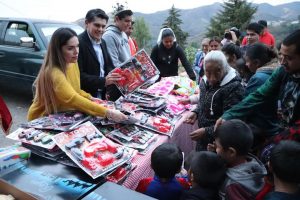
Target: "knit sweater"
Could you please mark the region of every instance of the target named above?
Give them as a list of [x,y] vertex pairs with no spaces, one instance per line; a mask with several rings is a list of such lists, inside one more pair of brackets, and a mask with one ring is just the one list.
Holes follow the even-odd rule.
[[[51,73],[51,77],[53,82],[53,85],[57,107],[58,112],[62,111],[75,110],[81,111],[91,115],[98,116],[105,116],[107,109],[91,101],[91,95],[87,93],[80,89],[80,76],[78,64],[72,63],[67,66],[65,75],[58,67],[54,67]],[[45,111],[45,107],[38,102],[36,98],[35,98],[32,104],[29,109],[28,114],[28,120],[32,120],[46,115]]]

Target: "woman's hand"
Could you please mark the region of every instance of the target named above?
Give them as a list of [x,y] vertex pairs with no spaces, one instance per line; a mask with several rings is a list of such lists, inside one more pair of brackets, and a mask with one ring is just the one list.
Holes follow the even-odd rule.
[[128,119],[128,117],[124,114],[118,110],[109,109],[107,112],[106,116],[107,118],[108,119],[112,121],[119,122],[123,121]]
[[193,112],[190,112],[190,113],[186,118],[184,121],[184,123],[193,124],[194,124],[197,119],[197,113]]
[[118,81],[122,79],[122,76],[118,73],[112,73],[108,74],[105,78],[105,85],[107,85],[116,84],[117,82]]
[[201,128],[199,129],[198,129],[195,131],[191,133],[190,134],[191,139],[194,140],[198,140],[202,138],[203,137],[204,137],[205,132],[205,128]]
[[180,103],[184,105],[189,104],[191,104],[191,102],[189,98],[180,98],[182,99],[178,99],[178,103]]

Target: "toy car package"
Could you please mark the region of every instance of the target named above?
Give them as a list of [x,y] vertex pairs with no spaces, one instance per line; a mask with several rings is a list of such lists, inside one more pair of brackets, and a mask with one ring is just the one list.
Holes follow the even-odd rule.
[[27,144],[41,147],[49,150],[53,149],[56,145],[52,139],[52,136],[57,133],[45,130],[40,130],[33,128],[18,128],[18,129],[7,136],[7,138],[20,141]]
[[58,146],[81,168],[94,179],[107,173],[128,161],[136,154],[136,151],[130,148],[122,146],[113,142],[109,139],[104,136],[90,121],[82,124],[75,129],[71,131],[63,132],[54,136],[53,139]]
[[66,131],[74,128],[80,124],[88,120],[92,116],[88,116],[80,112],[72,111],[67,111],[69,112],[64,112],[53,114],[33,120],[27,123],[22,125],[24,127],[29,127],[38,129],[55,130],[62,131]]
[[133,125],[127,125],[120,127],[120,128],[109,133],[107,136],[108,137],[117,142],[125,146],[130,147],[136,149],[143,154],[147,147],[152,144],[153,140],[157,137],[157,135],[151,132],[135,126]]
[[143,112],[135,112],[134,115],[134,119],[135,117],[138,121],[136,124],[136,125],[146,129],[151,130],[157,133],[169,136],[170,137],[172,136],[175,126],[168,118],[160,116],[155,115],[154,117],[153,115]]
[[114,69],[109,73],[117,73],[121,75],[122,79],[118,81],[116,85],[122,93],[122,94],[126,95],[133,92],[134,91],[151,80],[155,77],[159,78],[159,71],[154,64],[144,49],[142,49],[133,56],[127,61],[123,63],[119,67]]

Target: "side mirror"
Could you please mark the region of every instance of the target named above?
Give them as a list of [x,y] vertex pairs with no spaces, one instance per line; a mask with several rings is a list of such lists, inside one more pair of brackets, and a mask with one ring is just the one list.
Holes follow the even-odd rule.
[[34,46],[35,45],[32,37],[21,37],[20,40],[20,46],[24,47],[33,48]]

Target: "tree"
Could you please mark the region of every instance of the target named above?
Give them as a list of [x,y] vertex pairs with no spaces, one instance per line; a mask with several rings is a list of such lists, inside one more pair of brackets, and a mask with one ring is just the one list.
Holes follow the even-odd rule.
[[188,60],[190,64],[193,64],[194,63],[195,55],[197,51],[197,48],[196,48],[192,45],[191,44],[189,45],[185,48],[185,53]]
[[182,20],[180,18],[181,15],[179,13],[180,11],[175,8],[174,5],[173,5],[171,9],[169,11],[169,15],[163,24],[163,27],[167,26],[168,27],[172,29],[176,37],[177,43],[183,48],[185,47],[187,36],[188,38],[188,33],[183,31],[180,26],[182,24]]
[[151,37],[149,29],[143,17],[139,17],[135,19],[134,27],[133,36],[136,40],[138,45],[139,49],[145,48],[145,49],[149,48],[149,43],[151,39]]
[[207,34],[205,34],[209,37],[216,36],[223,37],[225,29],[229,29],[232,27],[236,27],[241,30],[245,30],[246,27],[250,22],[253,17],[253,16],[257,10],[257,6],[252,6],[252,4],[247,2],[247,0],[226,0],[222,6],[223,8],[224,9],[219,12],[212,18],[211,19]]

